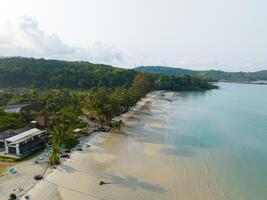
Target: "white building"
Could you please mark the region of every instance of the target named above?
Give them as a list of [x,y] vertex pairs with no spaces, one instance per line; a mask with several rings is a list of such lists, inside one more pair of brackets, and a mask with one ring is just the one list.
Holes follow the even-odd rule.
[[45,146],[48,141],[48,136],[46,130],[42,130],[35,128],[28,130],[11,137],[5,139],[5,148],[6,154],[12,155],[20,157],[24,157],[28,155],[41,148],[45,147]]

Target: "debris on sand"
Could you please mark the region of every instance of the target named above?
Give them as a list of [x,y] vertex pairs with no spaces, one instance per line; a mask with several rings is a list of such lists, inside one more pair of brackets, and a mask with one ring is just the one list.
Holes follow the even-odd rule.
[[70,155],[66,154],[64,154],[59,157],[64,158],[65,158],[69,159],[70,157]]
[[35,178],[33,179],[38,180],[40,180],[44,177],[40,175],[37,175],[33,177]]
[[111,184],[112,183],[106,182],[105,182],[101,180],[99,183],[100,186],[107,184]]
[[23,197],[28,200],[31,198],[29,197],[31,196],[27,195]]
[[11,193],[9,197],[9,200],[16,200],[17,198],[17,196],[13,193]]

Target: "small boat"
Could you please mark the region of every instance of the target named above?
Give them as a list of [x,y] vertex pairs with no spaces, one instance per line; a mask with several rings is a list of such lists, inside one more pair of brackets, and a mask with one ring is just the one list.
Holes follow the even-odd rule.
[[44,159],[41,155],[39,158],[38,156],[38,160],[43,160]]

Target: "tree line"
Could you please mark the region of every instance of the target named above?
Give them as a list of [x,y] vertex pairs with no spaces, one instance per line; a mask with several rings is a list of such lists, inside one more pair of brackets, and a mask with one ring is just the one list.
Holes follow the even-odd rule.
[[239,82],[243,82],[261,80],[267,80],[267,70],[265,70],[254,72],[229,72],[218,70],[207,70],[201,71],[185,69],[181,68],[177,68],[162,66],[141,66],[135,68],[136,71],[141,72],[156,73],[169,75],[182,76],[188,75],[192,76],[196,76],[209,79],[211,80],[224,81]]

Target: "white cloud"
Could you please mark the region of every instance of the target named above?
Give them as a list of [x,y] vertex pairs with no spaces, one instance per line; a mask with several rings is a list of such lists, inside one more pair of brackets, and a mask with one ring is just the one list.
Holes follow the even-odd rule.
[[[40,57],[69,60],[86,60],[95,63],[102,63],[125,67],[132,67],[142,65],[163,65],[196,69],[220,69],[230,71],[254,71],[266,68],[267,62],[266,56],[267,50],[267,41],[265,36],[267,32],[265,24],[261,22],[263,18],[260,14],[265,12],[258,12],[253,15],[254,20],[250,21],[246,9],[237,16],[235,11],[230,12],[235,18],[230,15],[225,16],[224,12],[216,18],[209,17],[213,14],[209,8],[209,14],[203,14],[196,12],[190,3],[189,12],[178,12],[176,8],[169,12],[178,17],[171,18],[167,15],[160,15],[156,12],[150,10],[154,16],[146,19],[147,10],[136,15],[139,11],[139,5],[133,13],[131,6],[131,12],[114,12],[110,9],[105,10],[106,15],[99,16],[97,9],[93,12],[84,12],[85,16],[71,15],[65,11],[63,15],[57,17],[58,11],[49,15],[45,11],[41,16],[42,9],[35,13],[31,10],[25,13],[36,16],[46,28],[42,31],[37,20],[27,16],[21,17],[6,23],[0,30],[0,56],[13,56]],[[8,18],[14,18],[0,11],[0,26]],[[170,8],[169,4],[161,3],[166,6],[166,10]],[[54,31],[60,35],[50,34]],[[201,10],[205,13],[205,5]],[[75,10],[80,12],[81,7]],[[251,8],[248,4],[245,8]],[[93,42],[99,40],[104,42]],[[123,51],[117,48],[118,45]],[[123,5],[118,2],[118,6]],[[118,9],[122,11],[124,7]],[[18,13],[14,13],[15,18]],[[8,16],[3,20],[3,16]],[[102,4],[107,3],[103,0]],[[64,37],[63,41],[60,36]],[[64,23],[67,21],[72,23]]]
[[3,28],[0,35],[0,56],[15,56],[36,57],[40,57],[60,59],[75,60],[87,60],[91,62],[99,63],[103,63],[116,65],[123,62],[124,57],[121,51],[114,46],[109,46],[99,42],[87,47],[73,47],[68,45],[63,41],[55,34],[51,34],[44,31],[39,28],[39,22],[27,16],[24,16],[15,20],[7,22]]

